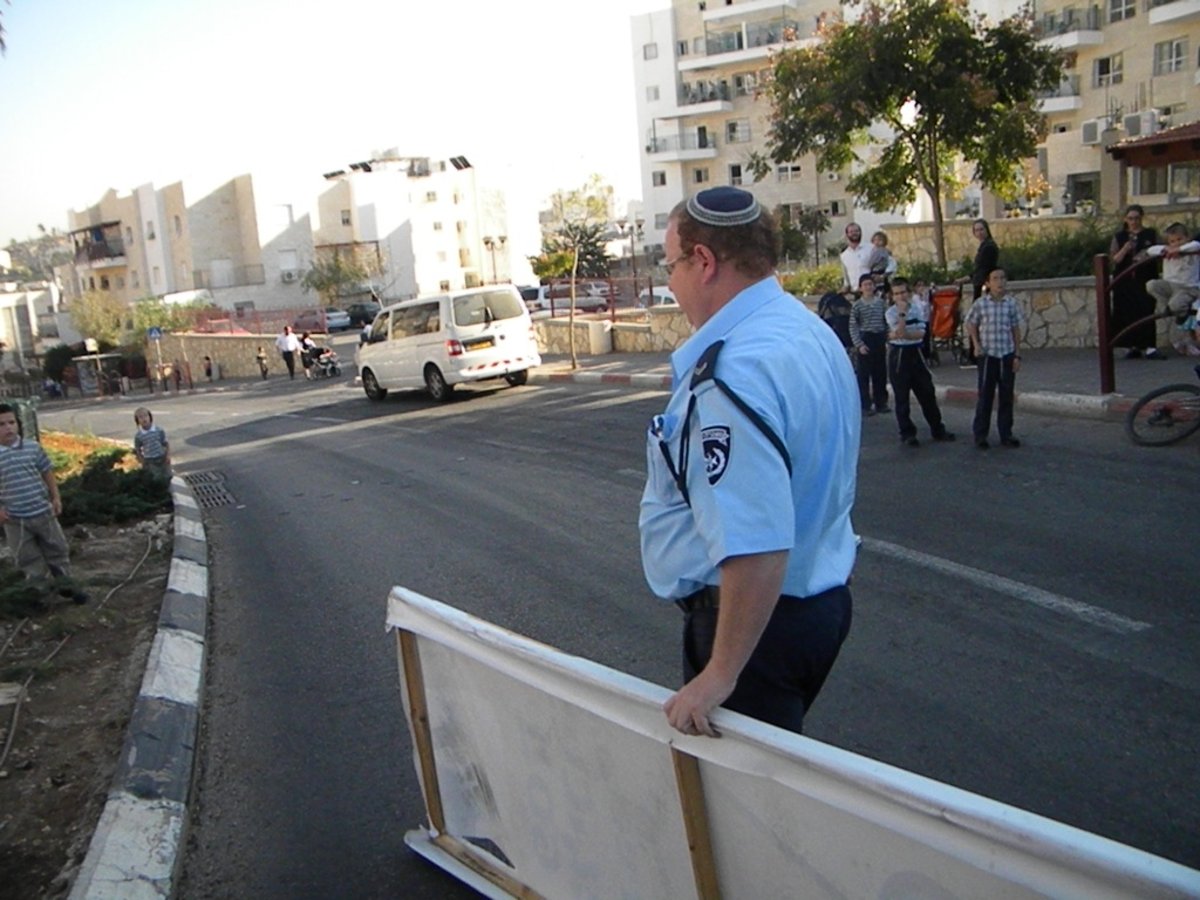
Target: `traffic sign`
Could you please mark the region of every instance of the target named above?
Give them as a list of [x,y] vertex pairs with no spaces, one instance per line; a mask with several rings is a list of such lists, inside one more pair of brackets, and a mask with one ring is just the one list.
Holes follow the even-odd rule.
[[148,338],[156,341],[162,339],[163,332],[161,328],[156,326],[148,327]]

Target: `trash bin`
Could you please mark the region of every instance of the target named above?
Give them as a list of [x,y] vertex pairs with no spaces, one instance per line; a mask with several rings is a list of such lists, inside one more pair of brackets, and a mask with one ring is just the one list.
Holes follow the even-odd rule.
[[40,434],[37,417],[38,397],[12,398],[5,401],[14,407],[23,437],[37,441]]

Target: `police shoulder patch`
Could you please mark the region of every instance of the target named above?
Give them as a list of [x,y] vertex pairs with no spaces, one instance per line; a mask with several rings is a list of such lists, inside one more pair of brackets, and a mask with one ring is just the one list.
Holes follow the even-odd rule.
[[710,485],[716,485],[725,472],[729,464],[731,449],[731,431],[728,426],[720,425],[703,427],[701,434],[703,451],[707,477]]

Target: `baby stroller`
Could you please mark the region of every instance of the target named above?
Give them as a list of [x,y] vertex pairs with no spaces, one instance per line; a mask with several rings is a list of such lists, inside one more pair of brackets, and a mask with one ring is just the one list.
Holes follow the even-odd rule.
[[931,339],[928,360],[929,366],[934,367],[940,365],[939,351],[950,351],[953,359],[960,364],[968,364],[972,361],[962,334],[961,286],[934,287],[930,296],[930,312],[929,333]]
[[308,351],[312,364],[313,377],[333,377],[341,374],[339,359],[335,351],[327,347],[317,346]]
[[819,302],[817,312],[819,316],[832,329],[848,352],[852,352],[852,344],[849,327],[852,305],[851,301],[841,294],[836,292],[830,292],[823,295]]

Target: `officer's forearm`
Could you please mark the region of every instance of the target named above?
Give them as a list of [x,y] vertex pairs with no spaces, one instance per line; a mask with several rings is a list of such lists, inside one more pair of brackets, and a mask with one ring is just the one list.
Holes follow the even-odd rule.
[[781,592],[788,556],[786,551],[728,558],[721,566],[720,609],[711,657],[706,668],[723,677],[736,680],[756,646],[773,612]]

